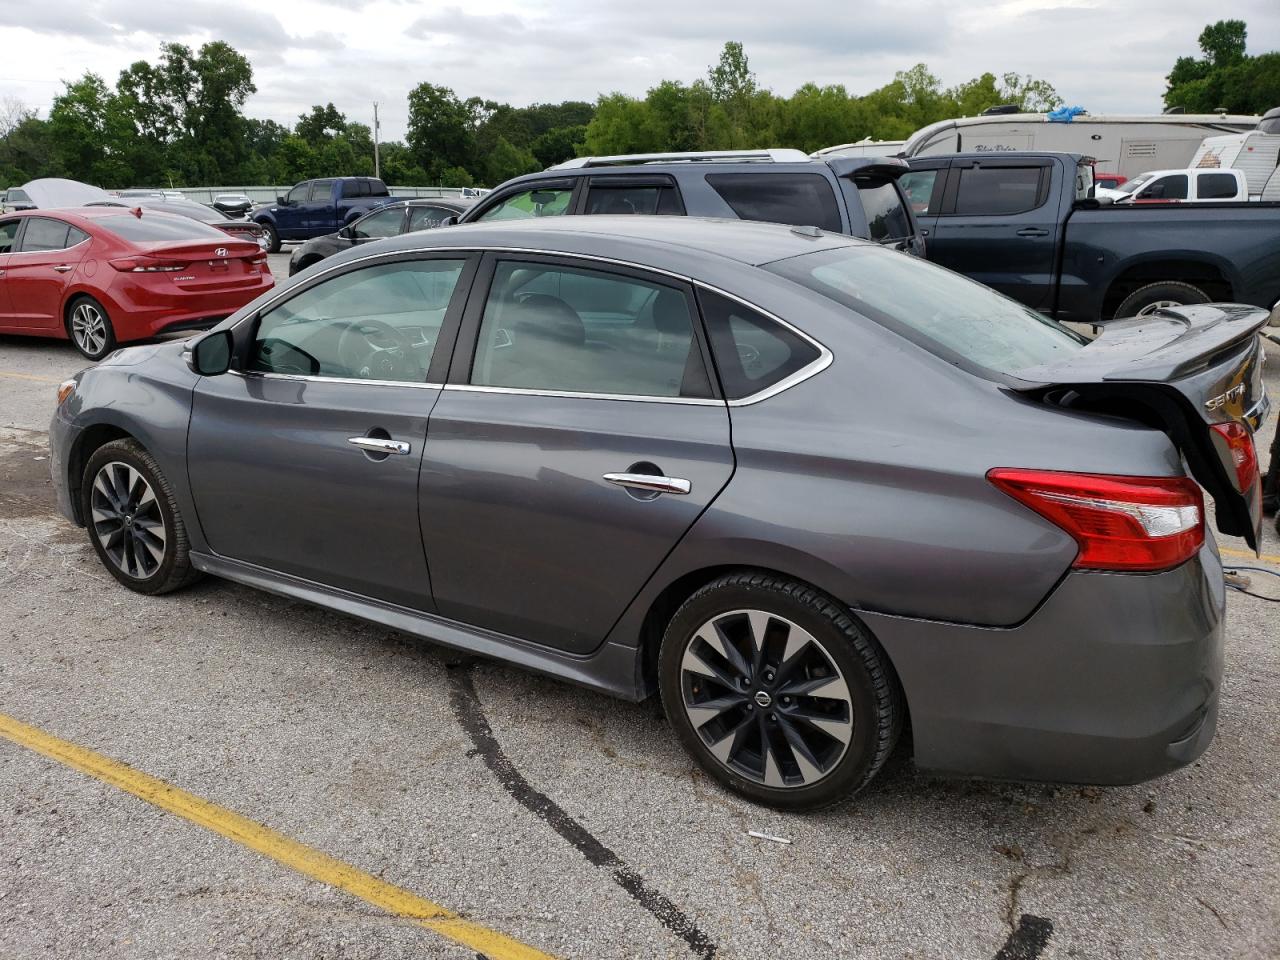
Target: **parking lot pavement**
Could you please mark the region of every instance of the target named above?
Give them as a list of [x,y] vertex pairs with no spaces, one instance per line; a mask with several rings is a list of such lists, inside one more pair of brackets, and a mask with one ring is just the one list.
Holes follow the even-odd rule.
[[[169,597],[146,598],[126,592],[101,568],[83,533],[56,516],[47,477],[46,436],[55,383],[83,364],[66,344],[0,337],[0,714],[132,767],[461,916],[553,956],[581,958],[720,957],[1023,958],[1276,957],[1280,932],[1280,605],[1230,593],[1225,680],[1217,738],[1199,763],[1152,784],[1106,789],[945,781],[920,775],[902,752],[867,794],[819,815],[787,815],[756,807],[716,788],[680,751],[654,702],[632,705],[449,651],[309,606],[212,579]],[[0,736],[0,957],[476,958],[505,955],[458,945],[398,912],[342,891],[333,873],[312,874],[260,854],[244,836],[230,838]],[[1280,571],[1280,544],[1269,524],[1263,563]],[[1223,541],[1226,560],[1245,564],[1239,541]],[[1254,589],[1280,596],[1278,586],[1259,576]],[[785,838],[788,844],[750,838],[750,829]]]

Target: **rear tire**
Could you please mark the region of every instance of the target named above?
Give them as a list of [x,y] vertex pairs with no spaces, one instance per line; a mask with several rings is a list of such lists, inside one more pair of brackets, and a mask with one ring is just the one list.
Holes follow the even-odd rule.
[[883,649],[844,607],[811,586],[764,573],[742,572],[721,577],[696,592],[680,607],[668,625],[659,654],[659,682],[666,716],[688,752],[716,781],[754,801],[782,809],[801,810],[820,808],[850,797],[868,784],[890,756],[903,727],[904,712],[899,682]]
[[67,333],[73,344],[82,355],[93,361],[98,361],[116,348],[117,342],[111,321],[104,307],[90,296],[78,296],[68,304],[65,325]]
[[105,444],[93,453],[86,464],[81,483],[81,509],[93,548],[108,571],[122,584],[137,592],[149,595],[163,594],[188,585],[202,576],[190,563],[188,536],[172,489],[153,457],[136,440],[122,439]]
[[1212,299],[1203,290],[1193,285],[1178,281],[1160,281],[1145,285],[1132,292],[1118,307],[1115,314],[1117,318],[1145,315],[1161,307],[1200,304],[1208,303]]
[[267,252],[272,253],[278,253],[281,248],[281,241],[277,229],[270,223],[263,223],[262,225],[267,243]]

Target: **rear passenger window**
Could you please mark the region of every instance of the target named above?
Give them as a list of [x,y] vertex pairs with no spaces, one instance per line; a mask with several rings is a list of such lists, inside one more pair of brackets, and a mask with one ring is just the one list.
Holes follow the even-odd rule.
[[856,183],[868,224],[870,239],[879,242],[909,238],[912,234],[910,221],[897,187],[894,182],[879,182],[870,181]]
[[724,394],[728,400],[745,398],[774,386],[817,360],[822,355],[817,347],[790,329],[735,301],[718,294],[700,290],[698,296]]
[[906,194],[914,212],[920,214],[929,212],[930,201],[939,172],[935,169],[908,172],[897,181]]
[[741,219],[797,225],[814,226],[837,233],[843,229],[834,191],[826,178],[818,174],[759,173],[755,174],[711,174],[706,176],[706,181]]
[[332,189],[334,182],[333,180],[320,180],[313,183],[310,197],[312,202],[328,202],[332,197]]
[[1048,169],[1039,167],[971,167],[960,170],[959,187],[955,211],[956,215],[1006,215],[1031,211],[1041,204],[1039,196],[1041,177]]
[[68,225],[62,222],[46,218],[32,218],[27,221],[27,227],[23,237],[19,252],[32,252],[63,250],[67,245]]
[[1238,191],[1236,178],[1229,174],[1214,173],[1212,174],[1200,174],[1197,181],[1198,195],[1200,199],[1234,199]]
[[539,263],[504,261],[497,266],[484,311],[470,383],[475,385],[561,392],[658,397],[709,397],[711,387],[694,331],[689,299],[681,290],[623,275]]
[[649,186],[592,186],[588,195],[586,214],[661,215],[684,215],[684,207],[674,186]]

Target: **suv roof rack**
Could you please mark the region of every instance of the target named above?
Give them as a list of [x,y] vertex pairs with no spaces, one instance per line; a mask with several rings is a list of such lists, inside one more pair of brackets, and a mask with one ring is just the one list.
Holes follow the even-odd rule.
[[687,152],[637,154],[575,158],[548,168],[552,170],[621,165],[669,162],[769,162],[773,163],[812,162],[812,158],[801,150],[786,148],[772,149]]

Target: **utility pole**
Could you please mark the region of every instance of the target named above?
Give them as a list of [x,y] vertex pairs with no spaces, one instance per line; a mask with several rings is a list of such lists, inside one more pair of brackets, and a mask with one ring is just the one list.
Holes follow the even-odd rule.
[[378,103],[374,101],[373,106],[374,117],[373,128],[375,171],[375,178],[381,179],[380,166],[379,135]]

